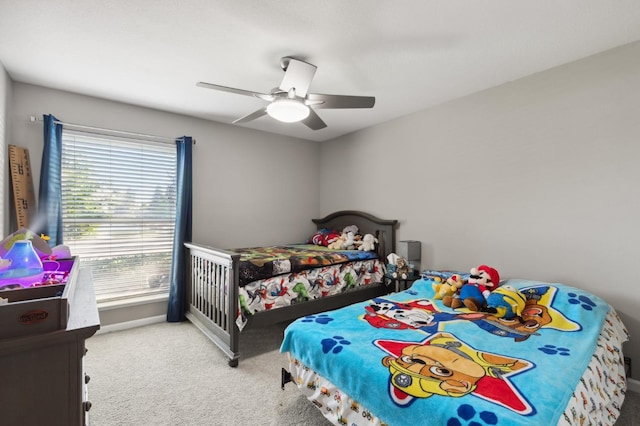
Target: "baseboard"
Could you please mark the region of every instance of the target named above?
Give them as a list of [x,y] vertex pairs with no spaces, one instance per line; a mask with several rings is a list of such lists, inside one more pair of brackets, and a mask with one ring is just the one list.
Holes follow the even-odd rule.
[[640,381],[635,379],[629,378],[627,380],[627,389],[630,391],[637,392],[635,393],[640,393]]
[[166,321],[166,315],[160,315],[151,317],[135,320],[102,326],[96,334],[102,334],[111,332],[124,330],[133,328],[152,324]]

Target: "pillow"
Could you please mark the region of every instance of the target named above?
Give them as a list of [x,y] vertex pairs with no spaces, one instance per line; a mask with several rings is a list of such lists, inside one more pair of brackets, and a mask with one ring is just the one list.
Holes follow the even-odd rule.
[[434,278],[438,278],[443,281],[445,281],[453,275],[457,275],[461,276],[462,280],[466,282],[468,280],[470,273],[468,272],[463,272],[447,270],[425,270],[421,272],[421,278],[427,280],[433,280]]

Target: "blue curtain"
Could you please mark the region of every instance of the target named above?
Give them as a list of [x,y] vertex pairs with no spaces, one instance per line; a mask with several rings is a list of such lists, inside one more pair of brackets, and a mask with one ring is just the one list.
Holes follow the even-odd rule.
[[184,320],[186,304],[186,266],[184,242],[192,240],[192,137],[185,136],[176,140],[177,152],[177,180],[176,213],[170,281],[169,296],[167,315],[167,322],[176,322]]
[[62,135],[63,127],[53,115],[43,115],[44,127],[44,142],[39,185],[38,207],[36,219],[36,227],[33,231],[49,236],[49,245],[54,246],[63,244],[62,219],[61,171]]

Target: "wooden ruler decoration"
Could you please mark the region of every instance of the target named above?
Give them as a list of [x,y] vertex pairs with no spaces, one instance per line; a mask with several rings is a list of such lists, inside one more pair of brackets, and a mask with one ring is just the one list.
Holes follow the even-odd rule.
[[28,228],[36,212],[36,204],[28,149],[8,144],[9,154],[10,172],[12,184],[14,204],[17,222],[19,228]]

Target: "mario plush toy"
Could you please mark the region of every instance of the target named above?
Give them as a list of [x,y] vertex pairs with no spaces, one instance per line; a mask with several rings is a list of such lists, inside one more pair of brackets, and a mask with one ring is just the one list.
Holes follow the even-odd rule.
[[463,305],[471,311],[479,311],[486,306],[486,300],[492,291],[499,286],[500,278],[498,271],[490,266],[482,265],[476,268],[472,268],[468,280],[460,289],[458,294],[451,297],[443,298],[443,303],[447,306],[454,308],[458,308]]

